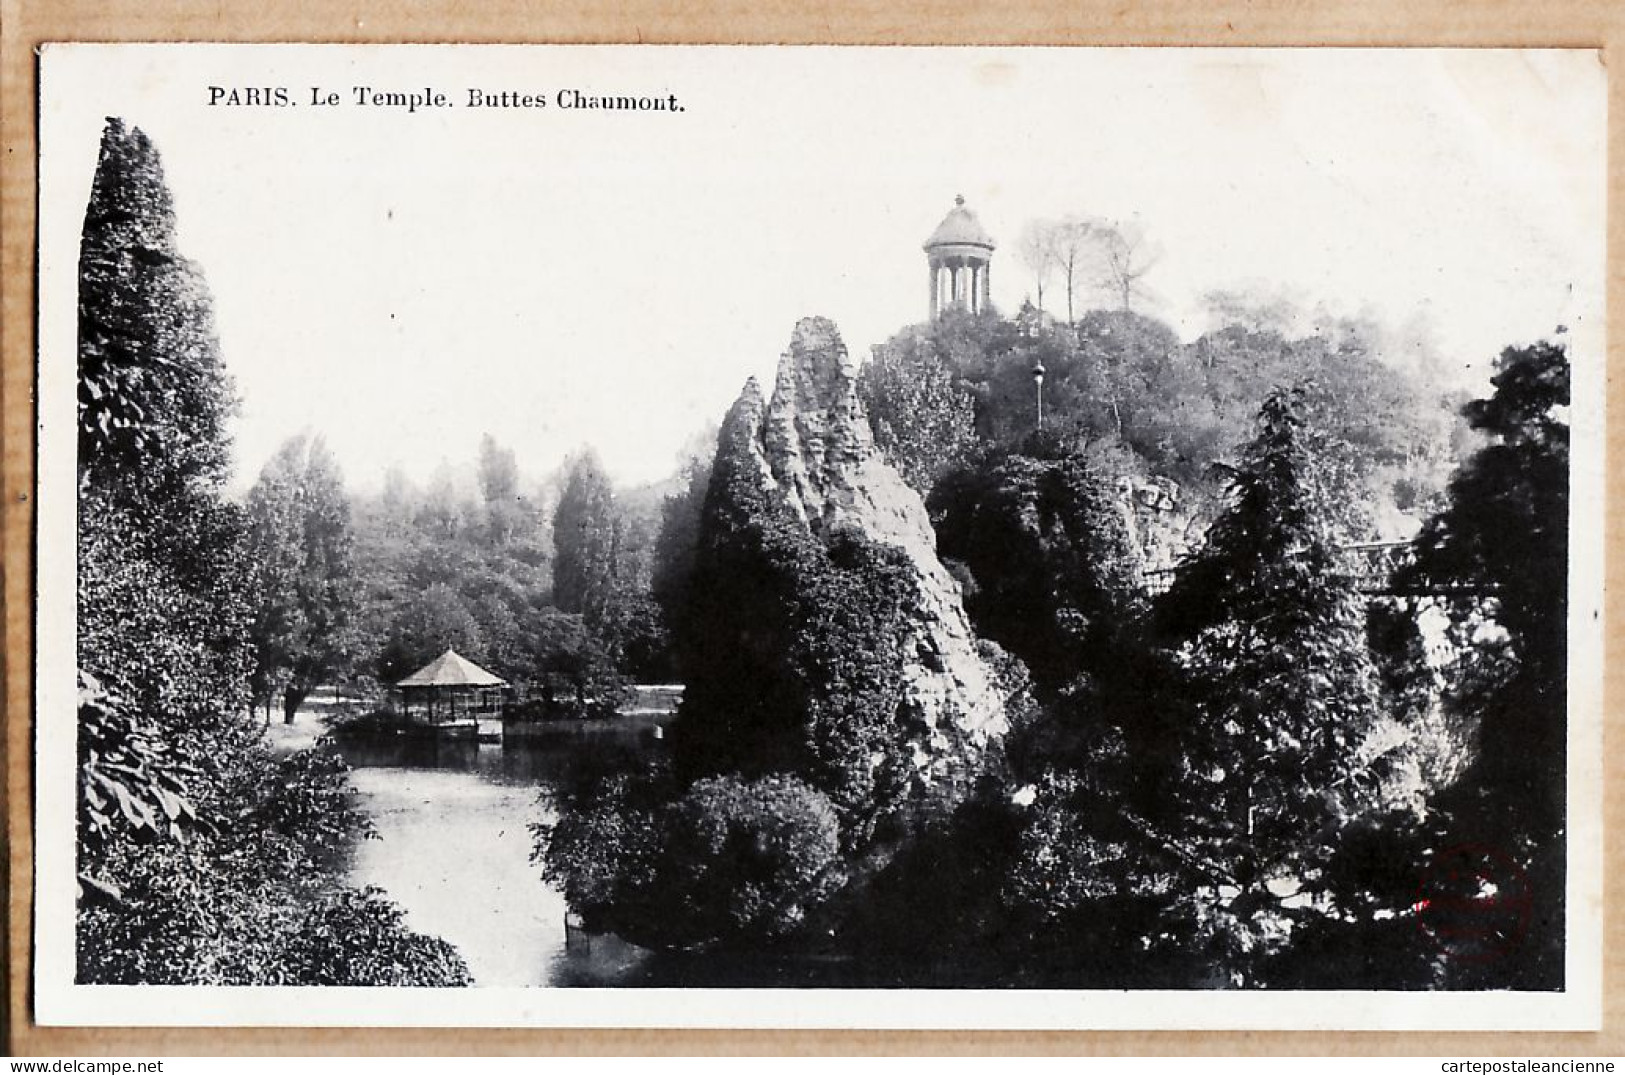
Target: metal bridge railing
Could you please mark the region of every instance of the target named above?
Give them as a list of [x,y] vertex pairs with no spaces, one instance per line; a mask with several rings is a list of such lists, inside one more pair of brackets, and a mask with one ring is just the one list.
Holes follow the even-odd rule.
[[[1334,547],[1333,552],[1339,575],[1353,580],[1359,591],[1371,596],[1441,596],[1484,593],[1484,587],[1472,585],[1453,587],[1429,586],[1424,587],[1396,588],[1392,582],[1395,572],[1414,560],[1415,546],[1411,540],[1350,543]],[[1169,591],[1179,567],[1164,567],[1143,571],[1142,578],[1145,592],[1151,596],[1158,596]]]

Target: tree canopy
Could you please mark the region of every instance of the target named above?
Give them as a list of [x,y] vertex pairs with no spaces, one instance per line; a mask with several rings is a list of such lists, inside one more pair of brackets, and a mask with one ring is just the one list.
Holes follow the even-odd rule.
[[1463,408],[1468,422],[1488,440],[1454,473],[1444,508],[1427,522],[1419,536],[1415,563],[1401,574],[1399,586],[1438,594],[1450,615],[1465,660],[1455,667],[1451,685],[1453,707],[1479,724],[1479,747],[1468,784],[1479,796],[1463,809],[1499,819],[1499,824],[1545,846],[1563,828],[1566,744],[1569,539],[1569,357],[1562,340],[1506,349],[1498,358],[1491,396]]
[[[468,971],[450,945],[406,930],[401,911],[375,890],[351,891],[335,876],[336,851],[366,832],[341,763],[327,747],[274,756],[247,711],[260,583],[297,588],[303,575],[331,576],[337,545],[317,540],[313,547],[329,560],[312,573],[307,529],[329,535],[342,517],[342,497],[329,488],[317,522],[300,527],[308,506],[266,495],[258,520],[271,529],[289,524],[272,572],[256,570],[246,512],[220,497],[230,452],[226,423],[233,406],[201,274],[176,250],[173,207],[156,149],[143,132],[109,119],[85,220],[80,259],[78,621],[78,848],[77,981],[89,984],[466,984]],[[277,656],[299,676],[311,668],[290,650]]]
[[269,706],[272,693],[282,691],[284,718],[289,721],[311,691],[350,663],[354,641],[352,625],[356,599],[349,503],[337,466],[322,440],[301,435],[288,440],[265,467],[248,497],[249,545],[258,578],[259,605],[253,631],[257,654],[253,685],[255,695]]

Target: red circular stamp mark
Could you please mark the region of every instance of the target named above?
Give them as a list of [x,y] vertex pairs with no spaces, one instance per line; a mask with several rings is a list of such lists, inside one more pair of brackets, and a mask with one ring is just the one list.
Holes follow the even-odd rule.
[[1533,911],[1533,899],[1526,872],[1509,854],[1495,847],[1479,844],[1467,844],[1438,851],[1424,871],[1414,908],[1419,928],[1452,958],[1470,961],[1488,961],[1504,957],[1521,945],[1528,931]]

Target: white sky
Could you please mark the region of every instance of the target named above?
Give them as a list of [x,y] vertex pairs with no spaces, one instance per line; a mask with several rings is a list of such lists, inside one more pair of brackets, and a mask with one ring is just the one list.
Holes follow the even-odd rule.
[[[1570,325],[1579,361],[1602,361],[1605,72],[1595,52],[1077,50],[190,47],[48,49],[43,75],[42,318],[72,316],[71,270],[103,118],[118,114],[154,138],[176,198],[182,250],[203,267],[215,297],[222,347],[244,405],[236,429],[239,485],[246,486],[282,440],[306,428],[324,434],[354,488],[376,487],[391,463],[424,482],[441,462],[468,463],[485,431],[512,447],[533,477],[589,442],[622,482],[663,477],[694,430],[720,417],[748,374],[768,377],[799,316],[832,316],[855,356],[926,313],[926,271],[920,244],[961,192],[996,239],[993,300],[1010,312],[1032,288],[1012,251],[1025,220],[1071,213],[1138,219],[1164,254],[1149,279],[1165,317],[1188,339],[1203,329],[1197,298],[1214,287],[1268,286],[1398,322],[1424,315],[1450,363],[1482,371],[1501,348]],[[679,95],[682,115],[466,109],[467,88]],[[348,87],[444,89],[458,107],[418,114],[353,105]],[[289,87],[297,108],[209,108],[208,85]],[[344,108],[310,108],[310,85],[341,91]],[[46,371],[72,365],[72,355],[45,354]]]

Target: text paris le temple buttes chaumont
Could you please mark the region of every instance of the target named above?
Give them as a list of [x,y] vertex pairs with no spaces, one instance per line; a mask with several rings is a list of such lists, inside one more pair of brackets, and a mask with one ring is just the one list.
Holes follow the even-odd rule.
[[681,112],[685,110],[675,94],[615,94],[568,88],[549,94],[508,90],[494,91],[472,88],[456,93],[425,86],[408,91],[384,90],[369,86],[353,86],[342,92],[312,85],[306,94],[282,85],[228,86],[207,86],[207,104],[212,107],[285,108],[303,105],[316,108],[358,107],[362,108],[403,109],[409,113],[456,107],[502,109],[543,109],[551,107],[563,110]]

